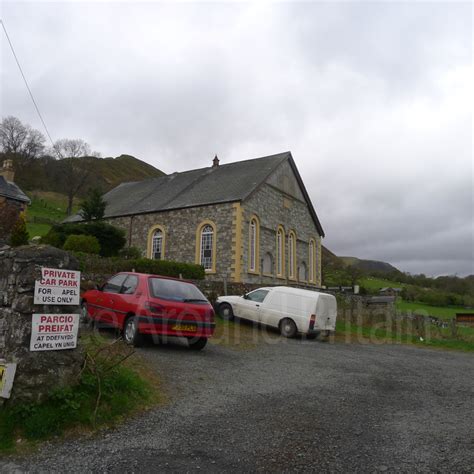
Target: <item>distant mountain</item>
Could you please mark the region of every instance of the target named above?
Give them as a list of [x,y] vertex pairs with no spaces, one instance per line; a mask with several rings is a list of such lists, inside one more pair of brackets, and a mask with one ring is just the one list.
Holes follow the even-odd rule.
[[388,263],[380,261],[373,260],[369,260],[361,259],[354,257],[340,256],[342,257],[338,257],[345,265],[357,268],[357,269],[368,272],[388,273],[395,272],[400,272],[397,268]]
[[[72,161],[79,171],[87,173],[86,183],[77,194],[80,197],[85,195],[90,188],[98,188],[105,193],[121,183],[131,181],[140,181],[148,178],[161,176],[166,174],[149,164],[129,155],[121,155],[115,158],[108,158],[86,157],[67,159]],[[15,175],[15,181],[25,192],[34,190],[66,193],[62,172],[63,160],[59,160],[49,157],[45,157],[32,160],[25,160],[17,156],[13,156]],[[0,152],[0,162],[4,159]]]
[[336,269],[338,268],[342,268],[346,265],[345,264],[341,259],[341,258],[337,256],[332,252],[324,246],[322,244],[321,248],[322,252],[322,264],[323,268],[332,268]]

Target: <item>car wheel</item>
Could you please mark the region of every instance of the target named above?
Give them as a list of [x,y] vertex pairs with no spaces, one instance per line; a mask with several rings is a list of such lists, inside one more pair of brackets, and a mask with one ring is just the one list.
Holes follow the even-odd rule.
[[139,332],[138,327],[138,318],[135,316],[130,316],[126,321],[124,325],[123,331],[123,335],[124,339],[127,344],[132,345],[136,347],[140,346],[142,342],[142,336]]
[[207,342],[207,338],[204,337],[196,339],[192,338],[188,339],[188,344],[190,349],[195,350],[201,350],[206,346]]
[[296,323],[295,325],[294,321],[288,318],[284,318],[280,323],[280,334],[285,337],[288,338],[292,338],[296,336],[297,330]]
[[234,315],[233,310],[231,305],[227,303],[223,303],[219,305],[218,309],[218,313],[221,318],[225,320],[232,320],[234,319]]

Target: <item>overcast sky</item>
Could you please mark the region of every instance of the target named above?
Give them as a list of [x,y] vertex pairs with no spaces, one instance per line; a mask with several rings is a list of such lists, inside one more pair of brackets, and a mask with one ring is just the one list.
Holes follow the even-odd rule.
[[[404,271],[433,275],[474,273],[473,156],[473,8],[471,3],[360,3],[207,3],[3,2],[1,15],[53,139],[82,137],[105,156],[134,155],[167,173],[208,166],[217,152],[222,164],[291,150],[326,233],[325,245],[336,254],[387,261]],[[3,34],[1,38],[1,115],[13,115],[41,130],[41,126]]]

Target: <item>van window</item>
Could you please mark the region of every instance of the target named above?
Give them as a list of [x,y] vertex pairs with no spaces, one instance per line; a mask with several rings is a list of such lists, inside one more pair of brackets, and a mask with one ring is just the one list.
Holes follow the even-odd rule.
[[255,290],[255,291],[248,293],[246,299],[256,302],[263,302],[265,298],[269,291],[267,290]]

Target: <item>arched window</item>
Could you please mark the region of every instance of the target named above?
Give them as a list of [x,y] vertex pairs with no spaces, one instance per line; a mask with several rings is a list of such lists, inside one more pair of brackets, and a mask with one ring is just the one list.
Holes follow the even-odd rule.
[[308,256],[309,264],[309,282],[314,283],[316,274],[315,272],[316,268],[316,248],[315,241],[314,239],[310,239],[309,244],[309,252]]
[[299,268],[299,281],[307,281],[307,267],[305,262],[302,262]]
[[257,217],[253,216],[250,220],[249,229],[249,247],[248,262],[249,272],[259,272],[259,222]]
[[294,231],[290,231],[288,238],[288,252],[289,278],[292,279],[296,279],[296,235]]
[[163,232],[159,229],[157,229],[154,233],[152,239],[152,258],[157,260],[161,260],[163,255],[162,256],[163,244]]
[[276,272],[277,276],[284,277],[284,262],[285,254],[284,256],[285,240],[285,233],[283,227],[279,226],[277,230],[276,239]]
[[151,259],[161,260],[165,258],[165,232],[164,228],[160,225],[155,225],[150,228],[148,234],[147,257]]
[[196,238],[196,263],[201,264],[204,268],[206,272],[211,273],[215,272],[216,262],[216,228],[214,223],[210,221],[205,221],[198,226]]
[[271,275],[273,270],[273,258],[271,253],[267,252],[264,257],[263,262],[263,273],[269,275]]

